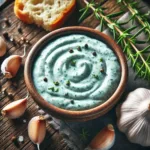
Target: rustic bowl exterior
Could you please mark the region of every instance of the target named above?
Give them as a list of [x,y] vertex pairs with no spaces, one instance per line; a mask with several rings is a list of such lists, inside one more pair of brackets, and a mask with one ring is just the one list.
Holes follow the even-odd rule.
[[[36,103],[45,111],[51,114],[55,117],[65,120],[72,121],[85,121],[94,119],[108,112],[117,102],[124,91],[127,80],[127,64],[126,59],[121,49],[120,48],[116,43],[116,42],[106,35],[100,32],[93,29],[88,28],[84,27],[75,26],[71,27],[67,27],[56,30],[46,35],[37,42],[31,50],[26,60],[25,65],[24,76],[26,85],[31,95]],[[62,109],[55,106],[49,103],[40,96],[40,95],[35,88],[34,85],[32,78],[32,65],[35,59],[39,52],[43,47],[46,44],[50,41],[55,39],[61,36],[68,35],[71,34],[83,34],[88,36],[102,41],[109,46],[113,50],[117,57],[120,64],[121,70],[121,77],[120,82],[116,90],[110,98],[103,103],[96,107],[86,110],[78,111],[74,111]]]

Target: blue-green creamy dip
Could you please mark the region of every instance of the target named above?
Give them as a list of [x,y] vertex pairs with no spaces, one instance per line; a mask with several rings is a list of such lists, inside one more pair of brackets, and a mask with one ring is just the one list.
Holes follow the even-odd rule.
[[106,44],[101,41],[89,37],[84,35],[73,34],[71,35],[63,36],[53,41],[48,43],[41,51],[34,63],[33,70],[33,78],[34,84],[36,88],[39,93],[45,100],[54,105],[60,108],[71,110],[83,110],[95,107],[106,101],[113,94],[117,87],[119,83],[121,74],[120,71],[120,65],[115,54]]

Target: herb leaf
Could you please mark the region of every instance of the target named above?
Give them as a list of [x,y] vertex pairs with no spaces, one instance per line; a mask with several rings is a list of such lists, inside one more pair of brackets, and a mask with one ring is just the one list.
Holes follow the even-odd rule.
[[76,65],[76,61],[74,60],[72,60],[71,63],[72,66],[75,66]]
[[96,79],[99,79],[99,76],[94,74],[93,73],[93,77]]
[[47,89],[50,90],[53,92],[58,92],[59,90],[59,88],[56,88],[52,87]]
[[50,89],[53,93],[55,89],[54,88],[54,87],[49,88],[48,89],[49,91]]
[[54,85],[59,86],[59,82],[57,81],[52,83],[54,83]]
[[70,86],[70,82],[69,79],[66,83],[67,86]]
[[88,131],[83,128],[82,127],[81,135],[80,133],[81,140],[85,141],[85,139],[86,141],[89,135]]
[[106,16],[110,18],[121,16],[120,15],[124,14],[124,11],[120,11],[120,12],[109,14]]

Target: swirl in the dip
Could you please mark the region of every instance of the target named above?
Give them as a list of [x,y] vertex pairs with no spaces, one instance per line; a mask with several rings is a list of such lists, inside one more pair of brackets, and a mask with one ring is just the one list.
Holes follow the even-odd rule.
[[115,54],[106,44],[101,41],[89,37],[84,35],[73,34],[58,38],[55,40],[48,43],[41,51],[34,63],[33,72],[33,78],[34,84],[36,88],[39,93],[45,100],[54,105],[60,108],[71,110],[83,110],[95,107],[106,101],[113,94],[117,87],[119,83],[120,79],[120,65]]

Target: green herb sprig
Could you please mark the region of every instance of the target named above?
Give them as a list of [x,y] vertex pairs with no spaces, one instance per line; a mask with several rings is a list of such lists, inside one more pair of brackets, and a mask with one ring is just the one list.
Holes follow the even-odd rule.
[[[97,6],[94,0],[90,2],[89,2],[86,0],[84,0],[84,1],[86,5],[84,9],[82,9],[83,13],[83,14],[80,18],[81,21],[82,19],[88,10],[92,10],[96,19],[100,21],[100,26],[101,32],[103,29],[103,25],[106,25],[110,30],[113,34],[114,39],[116,39],[123,49],[124,53],[126,53],[127,58],[130,60],[133,68],[136,72],[138,76],[143,78],[144,79],[150,80],[150,54],[147,55],[148,51],[149,53],[150,45],[149,45],[145,48],[141,50],[136,47],[136,44],[142,44],[148,42],[146,41],[138,41],[136,37],[141,33],[146,31],[144,30],[147,29],[147,26],[144,26],[134,35],[131,34],[131,31],[135,30],[136,26],[134,26],[128,29],[125,30],[120,26],[123,25],[114,20],[114,16],[115,17],[119,16],[125,12],[121,11],[116,13],[105,15],[104,10],[107,8],[102,8],[101,6]],[[128,23],[129,22],[125,22],[124,24]]]
[[89,132],[83,128],[82,127],[81,135],[80,133],[81,140],[86,141],[87,140],[89,136]]
[[148,41],[150,38],[150,24],[147,17],[150,15],[150,11],[146,12],[148,13],[142,14],[141,14],[139,10],[144,7],[142,6],[143,7],[139,7],[139,2],[136,1],[136,2],[132,0],[118,0],[118,3],[123,3],[121,4],[125,5],[132,15],[131,16],[129,20],[130,21],[131,19],[133,23],[136,19],[138,21],[143,28],[145,28],[145,33],[146,33],[148,37]]

